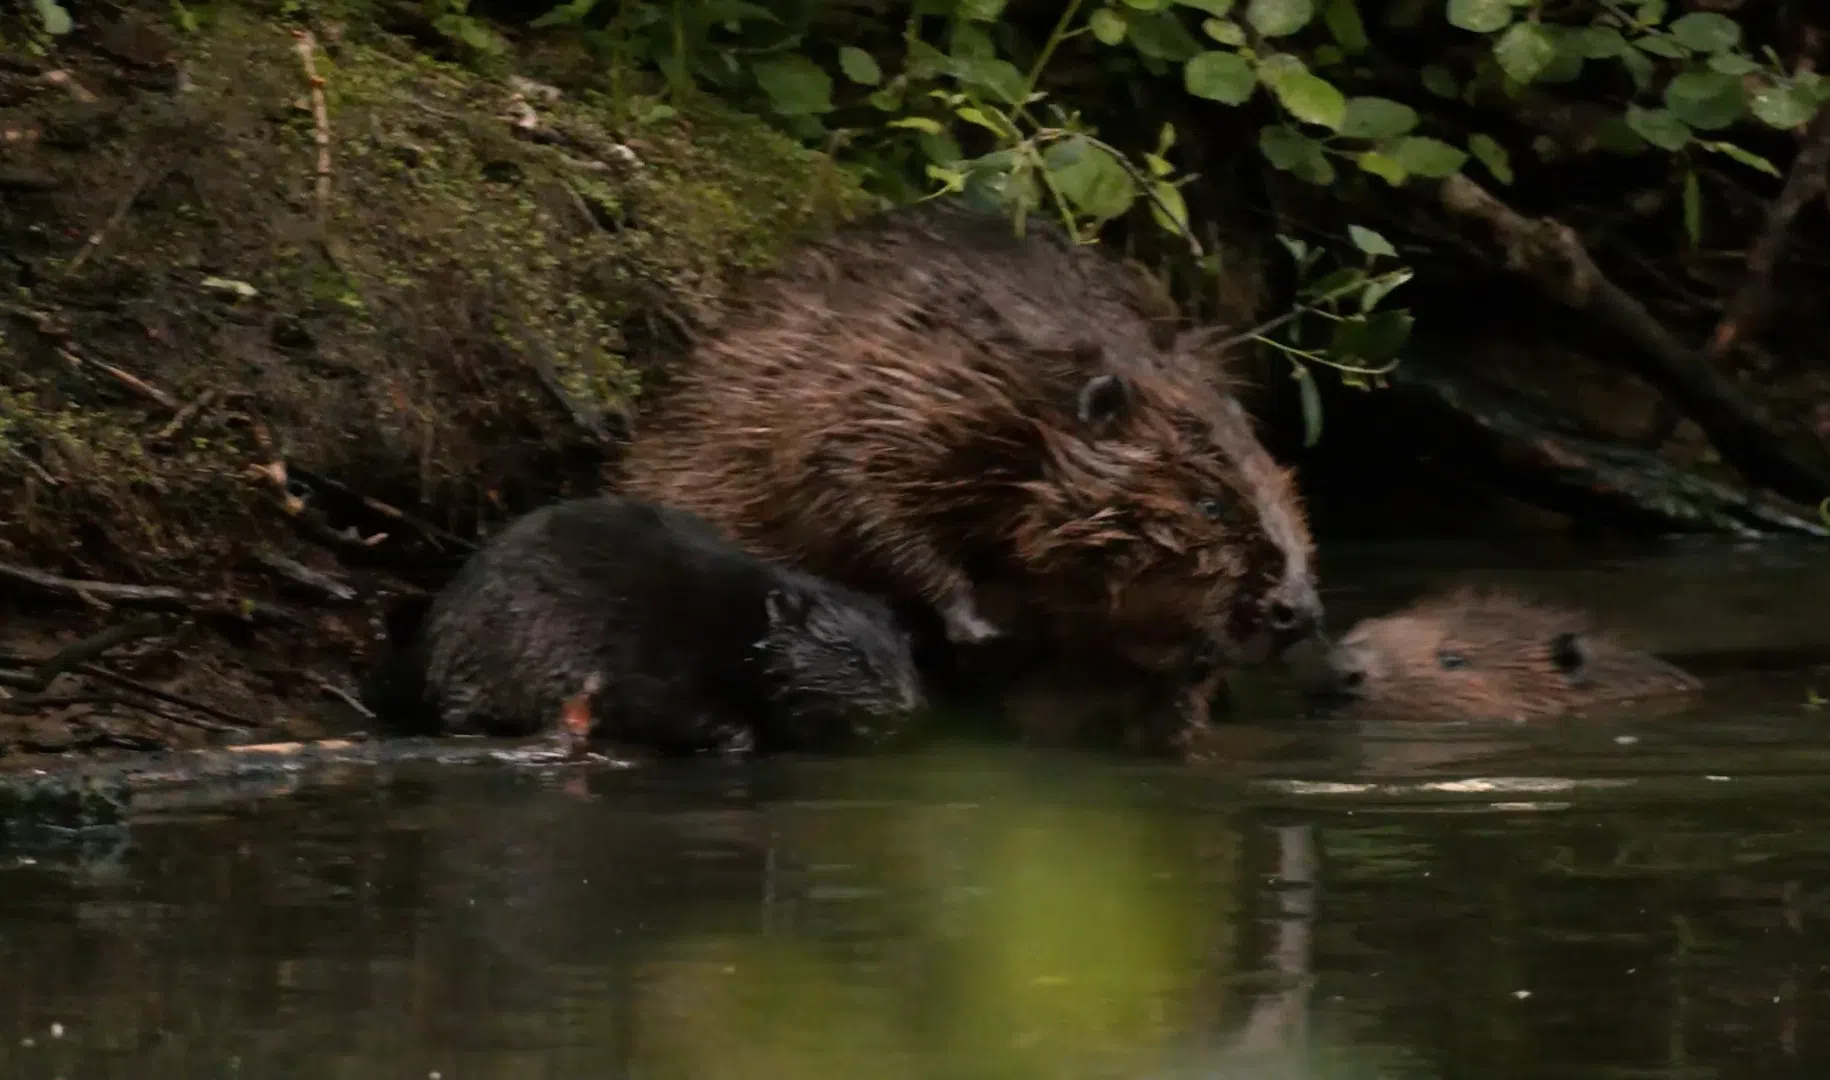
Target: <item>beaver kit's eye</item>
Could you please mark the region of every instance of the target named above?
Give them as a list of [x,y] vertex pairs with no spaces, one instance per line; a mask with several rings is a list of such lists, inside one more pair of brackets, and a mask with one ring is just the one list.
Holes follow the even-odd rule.
[[1436,658],[1440,667],[1445,670],[1457,670],[1467,667],[1468,660],[1461,654],[1451,649],[1444,648],[1437,651]]
[[1225,508],[1219,500],[1211,498],[1200,498],[1195,504],[1197,510],[1209,521],[1220,522],[1225,515]]

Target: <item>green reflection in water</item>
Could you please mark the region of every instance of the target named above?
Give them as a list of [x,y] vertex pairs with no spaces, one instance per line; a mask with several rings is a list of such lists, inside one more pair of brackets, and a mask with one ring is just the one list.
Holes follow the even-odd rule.
[[[1123,806],[1097,792],[1076,791],[980,761],[972,789],[997,793],[971,805],[932,803],[877,816],[853,807],[803,808],[783,825],[805,861],[851,864],[849,878],[895,878],[909,930],[878,943],[903,953],[883,959],[900,977],[876,979],[810,939],[758,931],[748,935],[690,933],[665,943],[647,962],[635,992],[636,1072],[658,1077],[731,1078],[902,1076],[1062,1077],[1159,1057],[1179,1033],[1219,1023],[1217,995],[1233,958],[1239,844],[1233,823],[1214,815]],[[930,763],[929,776],[958,791],[960,762]]]

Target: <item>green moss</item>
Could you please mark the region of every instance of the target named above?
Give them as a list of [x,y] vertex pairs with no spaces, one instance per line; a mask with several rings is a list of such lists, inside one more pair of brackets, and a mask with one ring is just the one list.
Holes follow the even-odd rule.
[[[582,91],[534,104],[550,142],[519,139],[508,121],[512,90],[504,81],[429,59],[354,22],[342,44],[314,55],[330,116],[332,195],[322,227],[314,174],[316,126],[295,41],[246,5],[219,3],[200,32],[177,40],[194,89],[176,100],[150,94],[117,113],[123,129],[60,154],[52,165],[72,178],[47,233],[90,234],[133,183],[148,184],[129,217],[62,287],[106,295],[107,304],[67,311],[73,337],[182,402],[212,390],[238,392],[271,435],[273,450],[259,449],[222,409],[203,409],[176,444],[146,449],[170,414],[128,394],[67,395],[56,388],[60,363],[49,341],[34,342],[0,380],[0,452],[37,459],[59,454],[88,461],[49,502],[33,497],[53,522],[0,519],[0,544],[49,549],[100,523],[118,558],[145,534],[135,561],[223,555],[284,525],[271,511],[272,489],[245,477],[272,454],[450,520],[503,484],[550,488],[540,452],[523,455],[522,475],[502,475],[504,448],[556,451],[584,436],[540,376],[547,370],[570,399],[610,412],[634,405],[647,325],[715,312],[735,274],[766,267],[796,241],[866,209],[872,203],[830,160],[703,97],[679,120],[623,131],[604,97]],[[181,170],[148,180],[146,162],[182,141]],[[250,283],[258,297],[241,301],[201,286],[212,275]],[[46,259],[43,277],[57,277],[64,260]],[[121,85],[98,74],[89,86]]]

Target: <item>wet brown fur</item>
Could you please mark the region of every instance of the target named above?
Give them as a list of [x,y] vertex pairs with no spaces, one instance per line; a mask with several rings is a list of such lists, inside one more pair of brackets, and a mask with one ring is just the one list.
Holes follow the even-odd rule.
[[1699,680],[1672,665],[1594,629],[1586,615],[1499,592],[1462,588],[1422,600],[1400,612],[1361,621],[1343,634],[1331,651],[1319,691],[1344,695],[1353,711],[1416,720],[1534,720],[1640,699],[1673,697],[1700,690]]
[[[975,581],[995,579],[1013,584],[1065,640],[1120,646],[1126,660],[1154,670],[1184,663],[1192,641],[1213,642],[1229,660],[1262,655],[1265,614],[1275,598],[1296,605],[1305,626],[1320,614],[1312,577],[1312,542],[1292,477],[1269,457],[1197,334],[1165,334],[1139,274],[1033,220],[1026,240],[1014,239],[1008,221],[937,203],[876,218],[799,252],[753,286],[744,305],[696,353],[634,440],[623,470],[624,491],[698,512],[757,554],[785,558],[858,587],[976,613]],[[1088,379],[1117,374],[1126,389],[1084,418]]]

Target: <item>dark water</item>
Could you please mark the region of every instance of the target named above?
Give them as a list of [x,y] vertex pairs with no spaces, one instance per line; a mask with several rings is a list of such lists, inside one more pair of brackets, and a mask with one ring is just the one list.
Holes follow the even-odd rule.
[[[123,836],[0,854],[0,1078],[324,1078],[1083,1078],[1819,1077],[1830,1064],[1830,715],[1805,703],[1830,680],[1784,647],[1830,643],[1830,556],[1768,551],[1594,562],[1561,574],[1513,561],[1511,570],[1703,653],[1778,651],[1778,660],[1717,673],[1707,704],[1691,714],[1545,729],[1298,728],[1284,715],[1239,725],[1239,761],[1202,769],[961,746],[892,759],[642,769],[450,767],[353,774],[273,799],[153,812]],[[1428,576],[1390,571],[1356,594],[1375,609]]]

